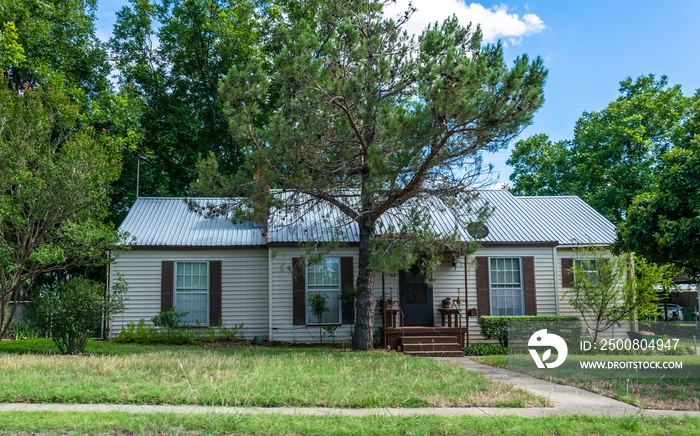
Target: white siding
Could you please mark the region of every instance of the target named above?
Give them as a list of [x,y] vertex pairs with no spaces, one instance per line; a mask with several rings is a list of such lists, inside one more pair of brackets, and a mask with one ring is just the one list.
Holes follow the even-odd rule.
[[[278,341],[299,342],[319,342],[319,332],[316,326],[293,326],[292,274],[291,270],[292,258],[301,256],[302,250],[295,248],[271,248],[269,255],[267,249],[195,250],[182,251],[170,250],[136,250],[124,253],[116,260],[111,269],[112,281],[118,272],[123,275],[130,287],[125,313],[116,315],[112,325],[111,336],[116,335],[128,322],[148,321],[160,311],[161,262],[165,260],[182,261],[222,260],[222,315],[225,326],[244,322],[243,334],[248,338],[259,335]],[[468,281],[468,303],[461,306],[463,312],[477,306],[475,268],[472,260],[477,256],[535,256],[536,297],[538,314],[555,314],[553,254],[551,247],[519,247],[499,248],[491,247],[481,249],[469,258]],[[438,311],[444,298],[464,297],[465,275],[463,259],[458,259],[456,267],[452,265],[452,255],[447,255],[437,269],[433,286],[433,306],[435,325],[441,326],[441,318]],[[386,272],[384,276],[384,286],[387,297],[392,296],[395,301],[399,300],[399,274]],[[336,257],[353,257],[353,282],[357,275],[357,247],[347,247],[333,250],[326,255]],[[481,340],[477,318],[472,316],[469,320],[470,341]],[[336,342],[349,340],[350,325],[343,325],[336,330]],[[374,300],[380,300],[382,295],[382,274],[378,273],[375,278]],[[381,315],[377,309],[375,317],[375,328],[381,327]],[[272,308],[268,304],[269,295],[272,295]]]
[[[468,308],[477,307],[476,272],[475,257],[479,256],[496,257],[511,257],[534,256],[537,315],[556,315],[556,310],[554,280],[554,262],[553,251],[551,247],[482,247],[474,254],[469,257],[468,282]],[[477,317],[470,317],[469,325],[470,342],[477,342],[485,340],[480,333],[480,329]]]
[[557,248],[557,278],[559,286],[560,310],[560,315],[575,316],[580,316],[580,313],[571,306],[569,292],[571,288],[567,287],[563,287],[563,272],[561,262],[561,258],[575,258],[575,251],[569,248]]
[[[271,339],[277,341],[300,342],[310,342],[315,343],[319,342],[319,330],[317,326],[293,325],[293,281],[291,269],[293,257],[301,257],[303,251],[297,248],[283,248],[272,248],[271,263],[272,276],[271,280],[272,288],[272,326]],[[353,257],[353,282],[357,276],[357,248],[350,247],[331,250],[326,257]],[[336,331],[335,342],[349,340],[350,325],[341,325]],[[324,337],[323,342],[331,342],[331,338]]]
[[[571,297],[568,293],[571,288],[565,288],[562,286],[563,282],[563,277],[561,265],[561,258],[576,258],[577,254],[575,250],[571,248],[557,248],[557,278],[559,286],[560,310],[561,315],[577,316],[577,317],[581,318],[581,313],[572,307],[570,300]],[[626,332],[632,328],[630,323],[626,321],[622,321],[619,326],[616,325],[599,335],[602,338],[616,338],[625,339],[627,336]]]
[[[275,248],[272,257],[273,331],[271,337],[275,340],[294,342],[317,342],[319,338],[318,328],[314,326],[293,326],[292,299],[292,275],[290,270],[293,257],[301,256],[301,251],[293,248]],[[483,248],[470,257],[470,262],[477,256],[504,256],[508,257],[533,256],[535,261],[536,298],[538,314],[554,315],[556,310],[555,298],[553,253],[551,247],[512,247],[507,248]],[[456,267],[452,265],[452,255],[447,255],[437,269],[433,286],[433,306],[435,326],[441,326],[441,317],[438,311],[444,298],[449,297],[453,299],[459,296],[464,296],[465,282],[465,275],[463,258],[458,260]],[[468,307],[464,302],[460,308],[466,314],[466,309],[476,307],[476,275],[474,267],[471,263],[468,271],[469,283]],[[399,298],[399,274],[386,272],[384,276],[384,285],[387,298],[391,294],[396,302]],[[354,260],[353,273],[357,276],[357,248],[343,248],[330,251],[327,256],[352,256]],[[470,340],[484,340],[480,335],[476,316],[469,319]],[[380,300],[382,293],[382,274],[378,273],[375,278],[374,300]],[[336,341],[349,340],[349,326],[343,325],[336,332]],[[381,327],[381,315],[377,309],[374,322],[376,328]]]
[[147,322],[161,310],[161,273],[162,261],[209,261],[218,260],[222,261],[222,321],[225,326],[244,323],[242,332],[247,339],[257,335],[268,336],[268,263],[266,249],[214,249],[177,251],[177,250],[137,250],[121,253],[110,269],[111,281],[115,280],[117,274],[122,274],[129,287],[125,312],[116,315],[112,323],[110,335],[115,337],[129,322],[138,323],[142,318]]

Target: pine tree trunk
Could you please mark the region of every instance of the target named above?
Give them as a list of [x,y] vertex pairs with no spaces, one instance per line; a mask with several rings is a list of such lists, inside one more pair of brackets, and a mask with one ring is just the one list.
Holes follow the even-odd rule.
[[355,331],[353,348],[357,350],[372,351],[373,347],[373,327],[375,303],[374,298],[374,272],[370,267],[370,242],[374,232],[373,225],[368,217],[362,217],[359,222],[359,246],[358,275],[356,285],[357,289],[356,306]]

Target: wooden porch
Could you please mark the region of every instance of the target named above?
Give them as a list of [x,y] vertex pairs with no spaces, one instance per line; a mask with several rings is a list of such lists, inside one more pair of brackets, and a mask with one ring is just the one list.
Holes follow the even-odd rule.
[[[385,346],[389,346],[393,349],[402,351],[406,354],[418,356],[445,357],[452,357],[463,356],[463,351],[465,343],[465,339],[466,329],[457,327],[421,327],[407,326],[405,327],[392,327],[386,328],[386,342]],[[382,340],[384,340],[384,329],[381,329]]]

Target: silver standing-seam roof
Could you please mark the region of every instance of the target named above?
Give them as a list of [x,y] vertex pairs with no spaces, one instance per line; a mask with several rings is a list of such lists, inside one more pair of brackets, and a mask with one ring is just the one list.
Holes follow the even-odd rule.
[[490,233],[483,241],[498,242],[525,242],[554,241],[561,245],[593,244],[608,245],[613,243],[617,237],[614,225],[579,197],[575,196],[515,196],[505,190],[485,190],[480,192],[481,201],[487,201],[494,209],[487,223]]
[[[250,222],[235,225],[228,217],[207,218],[195,212],[190,211],[183,198],[142,197],[137,199],[119,229],[129,233],[129,238],[134,238],[136,246],[201,246],[205,247],[246,246],[262,246],[266,245],[261,228],[257,228]],[[197,198],[193,199],[198,205],[205,206],[209,204],[221,204],[226,200],[219,198]]]
[[[292,243],[310,241],[336,241],[350,243],[359,241],[357,226],[335,207],[329,204],[313,206],[301,216],[294,216],[282,210],[272,210],[265,239],[261,228],[255,226],[250,222],[235,224],[225,217],[209,219],[189,210],[182,198],[138,198],[120,228],[134,237],[136,245],[159,246],[256,246],[271,243]],[[521,243],[546,242],[561,245],[593,244],[606,245],[612,244],[616,237],[615,226],[577,196],[518,197],[505,190],[482,190],[476,205],[486,202],[494,209],[486,224],[490,234],[480,241],[494,243]],[[437,207],[429,207],[435,229],[444,234],[450,233],[456,228],[465,241],[473,238],[460,226],[452,213]],[[392,224],[397,225],[401,214],[389,214],[378,223],[378,231]],[[226,199],[216,198],[198,198],[193,200],[203,207],[209,204],[221,204]]]

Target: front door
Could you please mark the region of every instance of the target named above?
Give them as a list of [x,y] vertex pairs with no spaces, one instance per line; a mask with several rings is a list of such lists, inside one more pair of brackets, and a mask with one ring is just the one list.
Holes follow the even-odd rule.
[[434,326],[433,299],[432,287],[426,283],[424,275],[420,273],[413,273],[409,271],[400,271],[399,276],[399,282],[400,294],[399,299],[402,310],[404,314],[404,326]]

